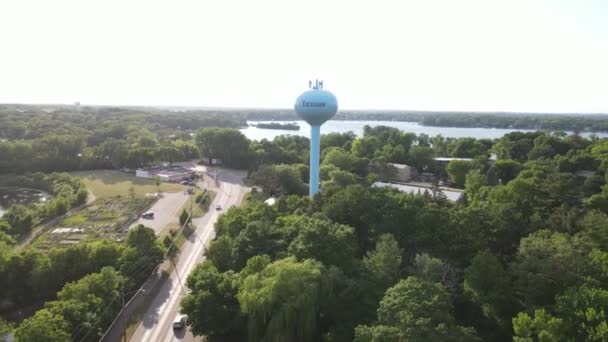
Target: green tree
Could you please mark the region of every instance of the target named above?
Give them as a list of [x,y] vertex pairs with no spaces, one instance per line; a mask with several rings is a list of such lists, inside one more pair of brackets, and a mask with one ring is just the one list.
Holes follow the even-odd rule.
[[206,158],[220,158],[226,166],[238,168],[248,168],[253,161],[253,154],[250,147],[250,141],[239,131],[235,129],[225,128],[201,128],[196,133],[195,140],[202,156]]
[[160,193],[160,186],[162,182],[161,183],[161,179],[160,176],[155,176],[154,179],[154,184],[155,184],[157,188],[157,192]]
[[322,164],[327,165],[333,165],[342,170],[347,171],[352,171],[354,166],[355,161],[353,156],[348,153],[341,148],[337,147],[332,147],[327,150],[324,154],[324,158],[323,159]]
[[257,255],[268,255],[273,257],[279,253],[281,247],[278,243],[279,232],[275,231],[272,225],[262,221],[254,221],[248,223],[243,231],[242,230],[234,240],[233,251],[232,249],[233,266],[235,270],[239,270],[246,265],[248,259]]
[[68,331],[68,324],[61,315],[53,314],[48,310],[43,309],[38,311],[37,311],[35,315],[23,321],[15,331],[15,338],[17,342],[29,342],[33,341],[40,342],[65,342],[70,340],[70,335]]
[[478,156],[483,155],[487,153],[488,148],[478,140],[474,138],[458,138],[455,142],[451,153],[452,157],[469,158],[474,158]]
[[408,341],[477,341],[474,331],[457,325],[451,313],[452,309],[447,291],[439,284],[423,281],[415,277],[408,277],[387,290],[378,310],[378,324],[371,326],[360,325],[355,330],[355,342]]
[[534,311],[534,316],[532,317],[525,313],[520,313],[515,317],[513,319],[513,327],[515,335],[513,339],[516,342],[532,342],[536,341],[543,342],[554,342],[563,341],[563,330],[562,325],[563,323],[561,319],[553,317],[544,310],[546,309],[538,309]]
[[493,167],[496,169],[496,175],[503,185],[516,177],[519,172],[521,171],[522,167],[520,163],[514,160],[506,159],[502,159],[496,161]]
[[212,261],[219,271],[224,272],[233,268],[234,261],[232,256],[232,252],[234,248],[234,243],[233,239],[228,236],[224,235],[217,238],[212,241],[206,251],[205,255],[208,260]]
[[434,155],[434,152],[432,148],[427,146],[413,146],[409,152],[409,162],[412,166],[416,167],[417,170],[421,172],[429,171],[431,169]]
[[576,288],[571,288],[565,291],[565,293],[557,297],[556,304],[556,315],[562,320],[564,332],[566,339],[578,341],[604,341],[608,340],[608,290],[583,286]]
[[581,230],[579,234],[585,243],[593,248],[599,248],[603,250],[608,250],[608,215],[595,210],[586,213],[578,223],[581,228]]
[[273,165],[262,167],[257,171],[251,177],[256,185],[260,185],[265,192],[271,195],[284,195],[297,194],[301,195],[307,193],[307,186],[303,183],[300,172],[295,165]]
[[399,248],[398,243],[392,235],[388,234],[385,234],[380,236],[373,252],[369,253],[363,260],[363,265],[374,281],[378,284],[379,288],[383,290],[393,285],[400,278],[400,270],[402,259],[403,250]]
[[330,188],[335,187],[339,188],[343,188],[349,185],[355,184],[355,178],[350,172],[339,170],[329,172],[330,180],[322,183],[322,189],[325,191],[329,191]]
[[356,157],[363,158],[372,158],[375,151],[379,148],[380,143],[376,137],[370,136],[372,137],[364,137],[355,139],[352,144],[351,151],[352,155]]
[[157,267],[163,259],[164,249],[161,242],[157,240],[154,230],[140,224],[130,230],[127,237],[126,246],[120,260],[121,265],[120,270],[121,274],[128,279],[128,289],[136,288],[140,284],[149,276],[153,269]]
[[494,254],[487,249],[478,253],[472,260],[470,266],[466,268],[464,278],[464,293],[475,303],[480,305],[485,316],[494,320],[502,325],[510,323],[507,321],[511,318],[514,300],[510,283],[510,279],[509,275]]
[[413,273],[418,279],[434,283],[442,283],[445,279],[447,270],[445,265],[443,261],[437,258],[432,257],[425,253],[421,254],[416,254],[413,265]]
[[31,210],[26,207],[22,205],[15,204],[11,206],[9,210],[4,214],[3,218],[9,223],[10,227],[10,234],[16,236],[20,236],[29,233],[33,226],[34,216]]
[[4,321],[4,320],[0,318],[0,342],[9,342],[7,335],[11,333],[14,329],[14,325],[12,323]]
[[187,285],[190,291],[181,301],[182,313],[187,315],[193,334],[198,335],[204,335],[211,341],[234,341],[243,340],[246,335],[245,317],[241,314],[239,304],[236,298],[238,289],[236,275],[232,272],[220,273],[210,261],[205,261],[196,267],[192,273],[188,276]]
[[577,238],[572,238],[565,234],[542,230],[522,239],[514,261],[511,267],[512,274],[515,278],[515,293],[526,308],[538,307],[551,304],[557,294],[562,292],[569,287],[578,285],[582,280],[582,275],[586,273],[586,253]]
[[317,262],[309,259],[299,263],[293,258],[287,258],[276,261],[264,268],[261,272],[249,275],[244,279],[237,296],[242,312],[248,315],[249,325],[249,341],[292,341],[296,342],[315,341],[319,339],[318,333],[319,317],[318,313],[322,296],[322,266]]
[[463,160],[451,160],[448,164],[446,170],[450,179],[455,185],[459,187],[464,187],[465,183],[466,176],[469,171],[473,169],[473,165],[471,162]]
[[313,218],[301,217],[296,221],[292,222],[289,228],[298,234],[290,243],[288,249],[289,253],[295,256],[298,260],[315,259],[322,262],[327,265],[335,265],[346,271],[353,269],[356,255],[357,243],[353,228],[348,226],[334,223],[328,220],[322,220]]
[[64,318],[68,322],[73,340],[84,341],[98,341],[113,320],[121,307],[120,295],[119,291],[123,280],[112,267],[105,267],[98,273],[89,274],[76,282],[66,284],[60,292],[58,292],[56,301],[48,302],[46,306],[53,313]]
[[183,226],[186,224],[191,224],[191,218],[189,214],[190,213],[185,210],[187,209],[183,209],[179,217],[179,221],[181,226]]
[[469,201],[469,203],[473,203],[473,205],[479,201],[478,196],[483,186],[486,185],[486,177],[484,177],[478,169],[474,169],[469,171],[466,175],[465,186],[467,198]]

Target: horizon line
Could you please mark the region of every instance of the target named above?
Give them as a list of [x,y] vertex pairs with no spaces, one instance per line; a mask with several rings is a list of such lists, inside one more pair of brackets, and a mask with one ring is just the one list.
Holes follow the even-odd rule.
[[[470,110],[443,110],[421,109],[360,109],[338,108],[338,113],[343,112],[411,112],[434,113],[491,114],[543,114],[566,115],[608,115],[608,112],[553,112],[549,111],[545,112],[537,111],[515,111],[493,110],[486,111]],[[295,113],[294,108],[278,107],[251,107],[229,106],[210,106],[188,105],[152,105],[130,104],[87,104],[79,103],[79,107],[108,107],[131,108],[149,108],[162,109],[181,108],[193,110],[216,110],[220,111],[243,110],[257,110],[261,111],[265,110],[276,111],[291,111]],[[77,100],[73,103],[30,103],[0,102],[0,106],[7,106],[11,105],[16,106],[54,106],[75,107]]]

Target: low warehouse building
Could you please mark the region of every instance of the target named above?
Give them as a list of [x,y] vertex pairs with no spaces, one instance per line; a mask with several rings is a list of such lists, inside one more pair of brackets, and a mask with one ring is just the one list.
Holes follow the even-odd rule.
[[[371,186],[380,188],[385,187],[391,187],[403,192],[415,194],[422,194],[426,191],[431,192],[431,188],[419,186],[402,184],[397,184],[380,182],[376,182]],[[465,193],[453,190],[441,189],[439,190],[446,196],[448,200],[453,201],[457,201]]]

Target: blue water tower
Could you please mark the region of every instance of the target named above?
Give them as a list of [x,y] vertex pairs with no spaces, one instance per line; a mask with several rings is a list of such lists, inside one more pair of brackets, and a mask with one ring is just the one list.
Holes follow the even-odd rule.
[[336,97],[330,92],[323,89],[323,81],[316,80],[314,85],[309,80],[309,90],[300,95],[296,100],[294,108],[298,115],[311,126],[310,149],[310,165],[309,194],[312,198],[319,190],[319,170],[320,148],[320,126],[336,114],[338,106]]

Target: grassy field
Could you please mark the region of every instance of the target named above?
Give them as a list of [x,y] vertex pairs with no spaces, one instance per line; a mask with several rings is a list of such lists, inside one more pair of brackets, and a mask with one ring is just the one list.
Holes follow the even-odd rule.
[[[71,172],[72,175],[78,177],[95,196],[99,198],[106,198],[118,196],[126,197],[130,196],[131,188],[136,197],[143,197],[148,193],[152,193],[157,192],[157,188],[152,180],[148,179],[137,178],[133,175],[124,172],[112,170],[96,170],[92,171],[87,171]],[[170,183],[162,183],[159,189],[163,192],[174,192],[183,191],[188,188],[180,184]]]

